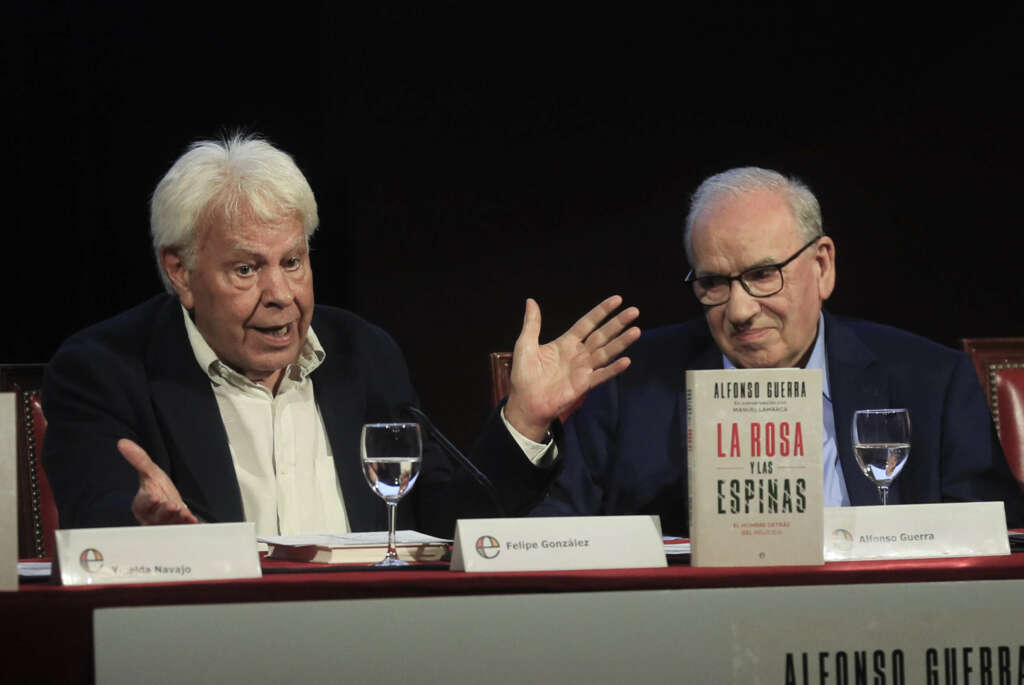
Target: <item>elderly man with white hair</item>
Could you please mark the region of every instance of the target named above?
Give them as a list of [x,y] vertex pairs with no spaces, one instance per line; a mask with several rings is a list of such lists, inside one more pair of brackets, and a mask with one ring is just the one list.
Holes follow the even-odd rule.
[[[151,232],[160,274],[168,292],[69,338],[48,366],[43,396],[49,424],[42,457],[58,504],[62,527],[253,521],[260,536],[385,529],[384,507],[365,484],[358,450],[362,424],[400,419],[406,406],[417,402],[401,352],[385,332],[346,310],[314,304],[309,241],[319,222],[313,190],[290,156],[260,139],[237,136],[227,140],[198,142],[178,159],[156,187],[151,204]],[[639,313],[632,307],[611,315],[622,299],[614,296],[593,309],[563,335],[546,345],[539,345],[540,311],[528,300],[509,409],[491,418],[476,449],[502,488],[502,465],[486,461],[536,437],[537,416],[571,405],[589,389],[622,371],[630,361],[617,356],[640,335],[630,323]],[[428,440],[417,485],[399,511],[399,525],[450,537],[456,517],[494,513],[487,497]],[[519,509],[514,491],[505,505]]]
[[798,367],[822,370],[824,442],[822,471],[826,506],[878,505],[876,487],[860,472],[851,447],[851,421],[854,410],[893,407],[908,408],[913,424],[913,452],[902,474],[889,491],[889,503],[924,503],[948,501],[1003,501],[1010,526],[1024,525],[1024,498],[1005,461],[971,362],[965,355],[896,328],[834,316],[822,308],[835,287],[837,246],[823,231],[819,204],[805,184],[770,170],[748,167],[729,170],[706,179],[695,192],[685,227],[684,244],[692,269],[686,280],[705,311],[702,319],[646,332],[630,350],[631,366],[621,375],[593,391],[569,420],[556,454],[539,467],[524,459],[516,461],[521,471],[508,480],[534,485],[532,513],[539,515],[660,514],[665,533],[688,535],[685,370],[695,369]]

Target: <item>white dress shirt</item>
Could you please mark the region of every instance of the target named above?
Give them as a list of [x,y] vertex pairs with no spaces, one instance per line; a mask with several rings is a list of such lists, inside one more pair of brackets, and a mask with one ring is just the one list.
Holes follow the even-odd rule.
[[221,362],[183,309],[187,334],[197,362],[209,378],[227,435],[229,447],[241,493],[245,520],[255,522],[257,536],[291,535],[325,533],[344,533],[350,530],[341,490],[336,474],[332,451],[320,411],[315,401],[311,372],[320,366],[326,355],[311,327],[297,362],[286,367],[276,395]]
[[[850,502],[838,458],[836,442],[835,419],[832,405],[825,342],[825,325],[823,314],[819,314],[819,318],[816,341],[805,368],[822,370],[823,410],[823,460],[824,506],[849,506]],[[728,369],[737,368],[722,354],[723,368]]]

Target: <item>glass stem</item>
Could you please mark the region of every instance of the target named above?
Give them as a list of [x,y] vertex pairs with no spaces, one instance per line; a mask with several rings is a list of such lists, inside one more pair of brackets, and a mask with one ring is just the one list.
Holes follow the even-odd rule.
[[388,522],[389,526],[386,559],[389,560],[398,560],[396,548],[396,518],[397,502],[389,501],[387,503]]
[[884,486],[879,486],[878,488],[881,500],[881,505],[887,505],[887,499],[888,487]]

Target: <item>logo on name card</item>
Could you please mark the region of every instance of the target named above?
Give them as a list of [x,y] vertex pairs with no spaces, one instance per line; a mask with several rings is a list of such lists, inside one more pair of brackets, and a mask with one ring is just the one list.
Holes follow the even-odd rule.
[[101,552],[94,548],[87,548],[80,554],[79,559],[80,565],[86,572],[93,573],[100,570],[104,566],[103,556]]
[[832,543],[835,548],[841,551],[850,551],[853,546],[853,537],[851,533],[844,529],[835,529],[832,534]]
[[486,559],[493,559],[497,557],[500,551],[500,544],[495,537],[489,535],[485,535],[478,538],[475,544],[476,552],[482,557]]

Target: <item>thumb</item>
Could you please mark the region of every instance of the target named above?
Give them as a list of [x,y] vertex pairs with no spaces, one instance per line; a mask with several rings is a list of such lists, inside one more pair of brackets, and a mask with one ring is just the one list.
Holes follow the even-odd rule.
[[537,344],[539,340],[539,336],[541,327],[541,314],[539,306],[535,300],[527,297],[522,328],[517,342]]
[[151,459],[145,450],[132,440],[126,439],[120,439],[117,444],[117,449],[129,464],[138,472],[140,479],[152,477],[158,468]]

